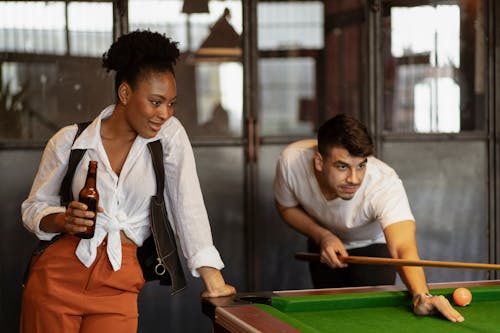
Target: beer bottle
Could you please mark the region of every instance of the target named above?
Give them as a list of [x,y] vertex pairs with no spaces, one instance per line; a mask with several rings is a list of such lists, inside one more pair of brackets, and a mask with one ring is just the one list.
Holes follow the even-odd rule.
[[76,236],[82,238],[89,239],[94,236],[99,196],[96,185],[96,180],[97,168],[98,162],[91,160],[89,163],[88,171],[84,187],[83,187],[79,193],[79,202],[86,204],[88,208],[87,210],[92,211],[96,214],[93,219],[94,223],[92,226],[88,226],[86,232],[77,233]]

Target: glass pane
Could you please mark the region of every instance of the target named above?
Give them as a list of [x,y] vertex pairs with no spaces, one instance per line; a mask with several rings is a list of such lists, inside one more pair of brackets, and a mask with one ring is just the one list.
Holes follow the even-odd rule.
[[314,59],[308,58],[290,58],[280,59],[277,58],[273,59],[261,59],[259,62],[259,77],[260,81],[262,113],[261,117],[262,135],[268,136],[289,134],[304,135],[308,135],[314,130],[313,125],[312,118],[317,111],[314,105],[316,97],[315,74],[315,63]]
[[196,66],[197,118],[197,128],[193,130],[193,135],[198,136],[242,136],[242,115],[243,97],[242,93],[243,89],[243,71],[241,63],[228,63],[219,64],[200,64]]
[[186,30],[187,20],[186,15],[182,13],[182,7],[183,1],[179,0],[168,0],[164,1],[156,0],[129,0],[128,9],[129,29],[131,31],[139,29],[146,29],[163,33],[179,42],[179,46],[182,52],[188,49],[187,36]]
[[101,69],[101,61],[97,59],[73,59],[69,58],[56,60],[52,63],[44,62],[2,62],[0,71],[1,75],[0,97],[0,140],[45,141],[62,126],[79,121],[91,120],[106,106],[113,102],[113,87],[112,78]]
[[70,2],[68,5],[68,21],[70,52],[71,55],[86,56],[92,56],[101,57],[104,52],[109,48],[113,40],[113,11],[111,3]]
[[368,70],[367,33],[366,13],[367,1],[363,0],[344,0],[340,1],[330,1],[326,3],[325,57],[324,74],[325,90],[323,114],[323,121],[339,113],[346,113],[361,119],[367,114],[367,74]]
[[44,2],[0,1],[0,52],[40,53],[59,54],[64,54],[66,51],[65,24],[65,7],[64,2]]
[[130,30],[143,29],[148,29],[163,33],[172,38],[179,43],[180,51],[195,51],[201,44],[208,35],[210,28],[214,23],[223,13],[225,8],[228,8],[230,12],[229,20],[234,29],[241,34],[242,30],[242,18],[241,1],[228,0],[223,2],[219,1],[208,1],[208,12],[185,13],[183,10],[184,0],[129,0],[129,24]]
[[[71,54],[81,56],[100,56],[112,41],[112,26],[113,22],[112,9],[112,3],[72,2],[68,2],[67,6],[68,18],[67,17],[68,27],[66,27],[66,3],[61,1],[46,2],[36,1],[31,2],[9,1],[0,1],[0,49],[8,52],[31,53],[39,53],[57,55]],[[69,34],[69,48],[67,44],[66,30]]]
[[277,49],[312,48],[318,49],[323,48],[323,4],[319,1],[295,1],[286,3],[268,2],[263,2],[258,5],[258,16],[259,24],[258,33],[259,37],[258,44],[258,48],[262,50]]
[[54,1],[50,2],[32,1],[0,1],[0,80],[0,140],[45,142],[57,129],[70,123],[92,119],[107,105],[114,101],[112,79],[101,68],[101,56],[109,46],[112,40],[112,2],[95,3]]
[[[241,35],[242,29],[242,10],[241,1],[205,1],[209,4],[201,12],[193,9],[202,5],[203,1],[161,0],[129,0],[129,22],[130,30],[147,29],[163,33],[179,43],[179,47],[182,53],[176,68],[176,74],[179,98],[179,104],[176,110],[176,115],[182,122],[190,136],[198,138],[227,137],[240,137],[242,133],[243,85],[243,70],[241,62],[236,59],[226,59],[206,62],[198,59],[195,53],[209,36],[214,36],[212,28],[218,20],[224,17],[236,34]],[[224,15],[226,8],[229,15]]]
[[261,108],[259,118],[262,136],[303,135],[312,135],[317,119],[319,92],[322,88],[317,85],[318,79],[317,72],[323,74],[322,68],[317,67],[324,44],[324,4],[320,1],[266,2],[258,3],[258,14],[259,20],[258,33],[259,61],[258,65],[259,85]]
[[465,0],[458,4],[436,1],[434,5],[409,6],[385,4],[382,21],[382,39],[384,71],[384,130],[396,132],[439,133],[455,133],[463,131],[484,130],[484,49],[483,1]]

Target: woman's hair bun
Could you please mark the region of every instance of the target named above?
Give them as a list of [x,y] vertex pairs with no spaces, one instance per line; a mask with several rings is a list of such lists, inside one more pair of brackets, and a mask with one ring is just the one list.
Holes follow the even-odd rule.
[[123,71],[127,71],[133,68],[157,64],[162,64],[173,71],[173,68],[179,56],[180,52],[177,46],[178,43],[173,41],[164,35],[157,32],[152,32],[148,30],[137,30],[121,36],[111,46],[108,51],[103,54],[103,67],[109,71],[113,70],[118,72]]

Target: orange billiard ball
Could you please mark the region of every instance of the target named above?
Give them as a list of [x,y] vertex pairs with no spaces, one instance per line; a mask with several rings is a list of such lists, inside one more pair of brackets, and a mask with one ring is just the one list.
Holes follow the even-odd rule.
[[455,304],[459,306],[466,306],[470,304],[472,300],[472,295],[469,289],[462,287],[458,287],[453,293],[453,299]]

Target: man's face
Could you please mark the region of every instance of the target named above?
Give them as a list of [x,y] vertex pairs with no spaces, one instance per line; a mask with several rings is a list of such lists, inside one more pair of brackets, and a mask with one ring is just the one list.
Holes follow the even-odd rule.
[[327,200],[332,200],[339,197],[345,200],[349,200],[353,198],[356,192],[361,185],[365,175],[367,162],[367,158],[354,156],[349,153],[345,148],[333,147],[330,152],[329,156],[325,158],[317,151],[314,158],[314,164],[317,178],[321,189]]

